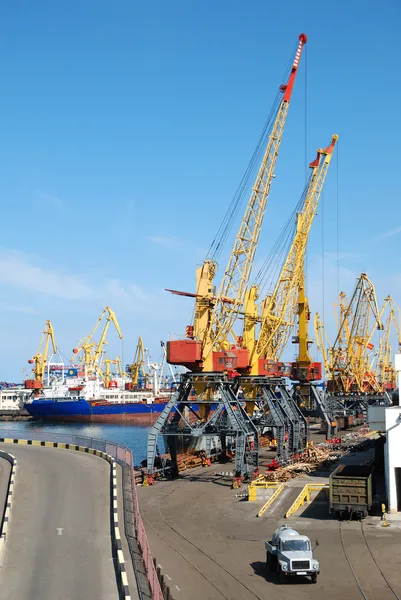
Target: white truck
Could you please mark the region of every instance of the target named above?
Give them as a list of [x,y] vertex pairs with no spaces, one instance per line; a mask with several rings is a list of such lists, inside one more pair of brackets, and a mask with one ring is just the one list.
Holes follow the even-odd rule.
[[290,527],[283,525],[276,530],[272,537],[272,541],[265,541],[266,557],[266,562],[270,571],[278,571],[282,582],[286,582],[289,576],[311,576],[311,583],[316,583],[319,572],[319,562],[313,558],[311,543],[308,537],[300,534]]

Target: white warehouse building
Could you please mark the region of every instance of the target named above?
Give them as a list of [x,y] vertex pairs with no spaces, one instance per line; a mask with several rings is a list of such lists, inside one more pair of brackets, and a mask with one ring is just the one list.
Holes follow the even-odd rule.
[[[385,479],[388,510],[389,513],[401,512],[401,406],[371,406],[368,410],[368,420],[371,429],[386,433],[386,440],[384,450],[384,457]],[[395,366],[397,373],[398,388],[400,391],[401,369],[401,354],[395,355]]]

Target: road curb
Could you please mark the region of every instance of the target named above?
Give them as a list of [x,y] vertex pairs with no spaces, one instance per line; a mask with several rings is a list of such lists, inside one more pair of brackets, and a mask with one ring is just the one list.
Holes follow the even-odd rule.
[[122,594],[125,600],[130,600],[130,595],[125,563],[119,526],[118,517],[118,504],[117,481],[117,465],[113,458],[112,467],[112,484],[113,502],[114,536],[117,552],[117,565],[121,581]]
[[1,525],[0,536],[0,553],[6,541],[8,528],[11,515],[12,507],[13,496],[15,481],[17,466],[17,461],[14,455],[0,450],[0,456],[9,462],[12,466],[9,479],[7,496],[3,518]]
[[[122,600],[131,600],[120,533],[118,515],[117,465],[114,458],[110,455],[102,451],[92,448],[65,443],[22,439],[14,438],[0,438],[0,443],[12,443],[22,445],[38,446],[70,450],[91,454],[102,458],[110,463],[112,483],[111,508],[112,519],[111,536],[116,557],[117,571],[119,580],[118,582],[121,593]],[[8,527],[9,513],[11,509],[11,500],[13,489],[15,476],[16,460],[14,456],[0,450],[0,456],[4,455],[5,458],[11,462],[6,456],[12,457],[14,462],[11,473],[5,513],[0,541],[0,551],[4,542],[5,536],[4,526]]]

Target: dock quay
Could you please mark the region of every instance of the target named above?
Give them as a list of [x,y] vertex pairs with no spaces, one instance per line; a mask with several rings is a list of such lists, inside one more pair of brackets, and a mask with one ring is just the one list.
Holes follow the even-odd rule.
[[[200,467],[181,473],[178,479],[158,482],[153,487],[139,486],[138,493],[144,522],[158,570],[169,584],[172,598],[199,600],[207,599],[250,600],[272,597],[282,599],[329,598],[335,600],[359,600],[361,596],[360,586],[369,599],[386,599],[401,597],[401,576],[398,567],[401,556],[401,522],[396,515],[389,516],[390,527],[381,527],[381,515],[375,514],[362,521],[338,521],[329,514],[327,491],[330,472],[323,470],[285,482],[282,490],[262,515],[257,514],[266,502],[262,495],[255,502],[247,499],[248,486],[244,485],[241,489],[232,489],[231,473],[222,471],[221,465],[213,464],[208,467]],[[280,581],[278,573],[270,573],[266,567],[264,543],[276,528],[285,524],[308,536],[315,548],[314,555],[319,562],[321,571],[316,585],[309,585],[309,579],[300,577],[283,585]],[[359,464],[362,455],[357,451],[339,459],[348,464]],[[372,460],[375,451],[369,448],[363,455],[363,461]]]

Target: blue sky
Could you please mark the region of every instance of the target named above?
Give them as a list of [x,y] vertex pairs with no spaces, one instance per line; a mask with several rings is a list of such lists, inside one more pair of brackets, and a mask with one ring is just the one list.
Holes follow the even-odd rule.
[[[379,299],[390,293],[400,303],[401,289],[399,246],[401,240],[400,191],[400,61],[399,30],[401,6],[398,0],[322,3],[213,0],[135,2],[131,0],[6,1],[1,4],[2,107],[0,196],[3,210],[0,250],[0,365],[0,379],[20,379],[22,369],[35,351],[45,319],[53,320],[59,347],[66,355],[91,328],[106,303],[117,312],[124,335],[124,346],[111,334],[108,354],[124,353],[125,362],[131,359],[139,334],[157,360],[160,340],[174,334],[183,335],[192,313],[192,300],[168,295],[164,287],[194,291],[194,269],[203,259],[253,151],[299,34],[305,31],[309,39],[296,84],[256,260],[261,261],[302,193],[306,161],[314,159],[316,147],[327,145],[334,132],[341,138],[329,173],[320,210],[313,227],[308,254],[308,287],[312,311],[324,311],[330,330],[337,287],[336,201],[338,173],[339,197],[340,287],[350,291],[358,274],[364,269],[375,283]],[[324,287],[322,283],[322,256],[324,260]]]

